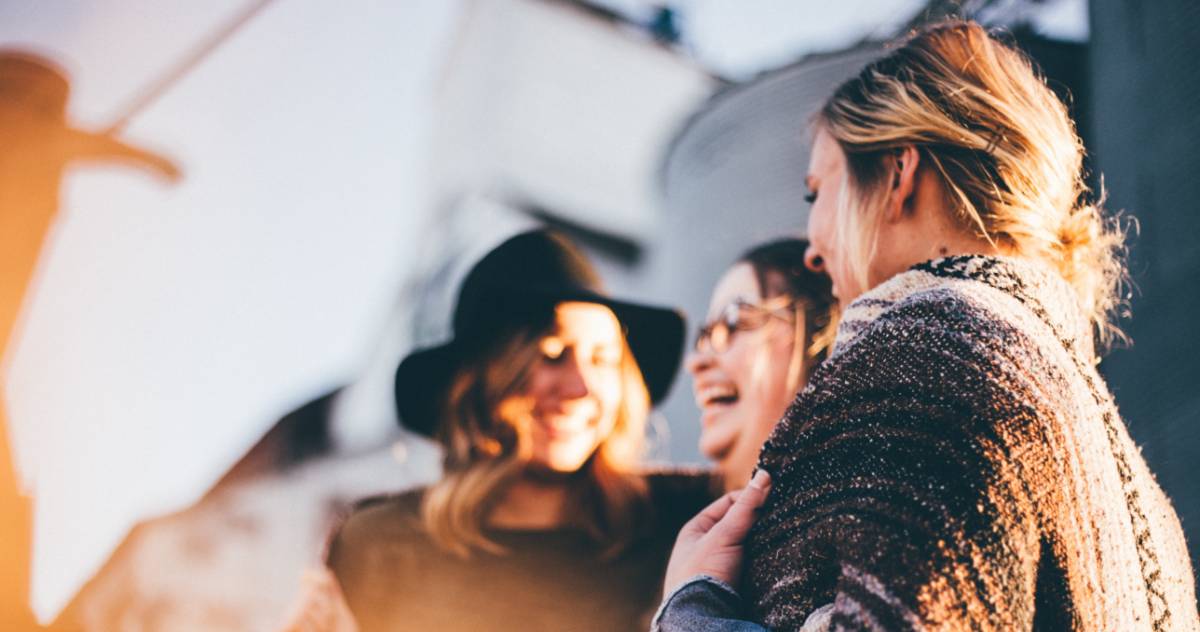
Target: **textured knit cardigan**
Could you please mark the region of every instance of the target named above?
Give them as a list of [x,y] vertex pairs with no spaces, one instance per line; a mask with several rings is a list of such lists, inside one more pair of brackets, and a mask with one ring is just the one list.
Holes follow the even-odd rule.
[[755,619],[774,629],[799,629],[813,610],[831,604],[834,629],[1067,630],[1199,630],[1192,572],[1179,520],[1127,432],[1095,364],[1091,331],[1070,287],[1054,272],[1023,260],[970,256],[941,259],[915,266],[855,300],[846,310],[831,358],[817,370],[764,447],[760,464],[774,476],[772,492],[747,542],[745,590]]

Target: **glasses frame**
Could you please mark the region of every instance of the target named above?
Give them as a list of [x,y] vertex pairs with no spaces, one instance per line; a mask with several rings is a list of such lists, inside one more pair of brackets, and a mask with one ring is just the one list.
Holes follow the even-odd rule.
[[[740,331],[752,331],[764,327],[773,317],[785,322],[796,322],[798,309],[803,308],[803,301],[784,295],[759,303],[753,303],[739,299],[728,304],[718,313],[717,317],[702,324],[698,331],[692,346],[697,353],[710,353],[721,354],[729,349],[736,333]],[[751,321],[746,318],[746,314],[758,314],[761,318],[756,321]]]

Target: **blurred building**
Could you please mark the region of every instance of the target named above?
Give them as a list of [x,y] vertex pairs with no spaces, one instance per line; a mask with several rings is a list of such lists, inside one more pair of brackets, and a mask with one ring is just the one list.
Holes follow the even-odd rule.
[[[418,256],[401,289],[392,327],[368,371],[356,382],[319,397],[280,419],[196,504],[181,511],[140,523],[59,616],[59,623],[105,632],[127,630],[270,630],[278,626],[299,589],[302,569],[320,562],[325,537],[341,512],[362,496],[399,491],[428,482],[439,474],[438,453],[429,442],[401,431],[389,401],[375,401],[389,392],[397,359],[411,348],[435,344],[449,335],[449,317],[459,281],[475,260],[516,231],[547,223],[571,232],[628,278],[637,271],[631,265],[662,231],[656,183],[660,152],[682,120],[712,89],[715,80],[680,54],[612,14],[570,2],[539,0],[475,0],[464,4],[433,102],[436,118],[428,173],[434,193],[424,218]],[[669,295],[645,298],[670,303]]]

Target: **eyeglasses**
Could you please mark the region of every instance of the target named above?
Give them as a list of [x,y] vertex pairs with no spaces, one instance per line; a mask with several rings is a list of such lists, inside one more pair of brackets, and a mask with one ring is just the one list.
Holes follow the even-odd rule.
[[694,343],[694,349],[698,352],[724,353],[731,345],[734,334],[739,331],[748,331],[758,329],[764,326],[773,318],[788,321],[795,317],[792,309],[799,303],[786,295],[758,304],[737,300],[724,307],[717,317],[701,326]]

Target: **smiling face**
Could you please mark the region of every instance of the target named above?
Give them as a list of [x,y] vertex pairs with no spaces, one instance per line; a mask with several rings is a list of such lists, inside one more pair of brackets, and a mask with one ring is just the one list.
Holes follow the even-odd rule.
[[[718,352],[707,346],[690,354],[686,366],[693,378],[695,401],[702,412],[700,450],[708,458],[715,461],[729,489],[740,487],[748,481],[763,443],[795,395],[795,385],[788,385],[789,368],[794,359],[795,318],[803,318],[803,313],[784,309],[775,313],[786,317],[769,317],[761,327],[734,332],[725,351]],[[707,319],[718,318],[729,306],[739,302],[757,306],[772,297],[763,297],[751,264],[739,263],[729,269],[714,288]],[[805,330],[801,322],[798,330]]]
[[566,302],[555,307],[555,328],[539,341],[540,352],[531,369],[523,390],[500,403],[500,414],[505,417],[520,416],[527,419],[531,451],[529,464],[531,468],[567,473],[579,470],[613,431],[622,398],[622,363],[625,346],[619,321],[609,308],[594,303]]

